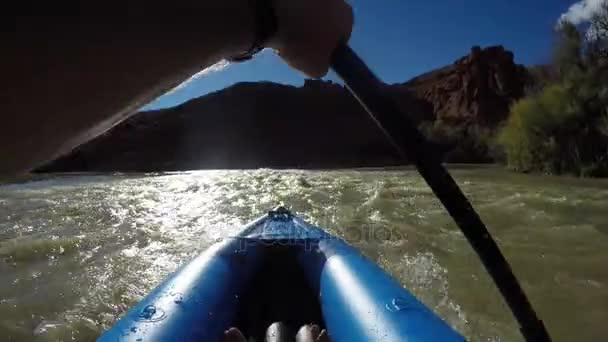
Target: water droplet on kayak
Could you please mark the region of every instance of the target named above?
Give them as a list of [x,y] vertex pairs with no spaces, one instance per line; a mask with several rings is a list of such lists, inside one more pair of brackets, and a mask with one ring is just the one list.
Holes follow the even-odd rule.
[[135,332],[133,333],[137,332],[137,327],[133,326],[133,328],[132,326],[130,330],[132,331],[130,332]]
[[143,338],[139,337],[141,338],[137,338],[136,341],[137,342],[139,342],[143,340]]
[[152,305],[147,305],[142,311],[140,315],[141,318],[148,319],[152,318],[156,312],[156,307]]
[[179,293],[175,295],[174,302],[176,304],[181,304],[183,302],[183,298],[182,294],[179,294]]
[[139,316],[139,320],[141,321],[145,321],[154,322],[162,320],[165,316],[165,314],[161,309],[157,308],[153,305],[147,305],[142,311]]
[[407,300],[401,297],[396,297],[392,299],[391,303],[385,305],[386,309],[392,312],[395,312],[404,310],[408,308],[409,304]]

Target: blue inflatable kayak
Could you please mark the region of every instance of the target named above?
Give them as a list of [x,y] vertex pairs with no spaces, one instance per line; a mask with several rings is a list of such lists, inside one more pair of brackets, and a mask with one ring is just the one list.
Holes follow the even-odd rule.
[[342,240],[300,219],[284,208],[279,207],[247,225],[239,235],[216,244],[170,276],[100,337],[97,341],[222,341],[224,331],[231,327],[238,327],[250,340],[263,341],[267,327],[276,322],[282,322],[292,331],[297,331],[300,326],[313,322],[326,329],[332,342],[383,341],[464,341],[462,337],[373,262]]

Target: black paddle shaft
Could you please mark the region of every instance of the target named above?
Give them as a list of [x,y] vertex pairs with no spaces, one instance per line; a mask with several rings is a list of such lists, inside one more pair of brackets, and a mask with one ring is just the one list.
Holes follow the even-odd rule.
[[536,314],[507,262],[479,216],[425,139],[415,126],[384,91],[386,87],[371,71],[349,46],[341,45],[333,53],[331,67],[344,81],[347,87],[387,137],[400,155],[415,164],[419,172],[453,218],[477,253],[508,304],[519,324],[522,333],[527,341],[551,341],[543,322],[537,318]]

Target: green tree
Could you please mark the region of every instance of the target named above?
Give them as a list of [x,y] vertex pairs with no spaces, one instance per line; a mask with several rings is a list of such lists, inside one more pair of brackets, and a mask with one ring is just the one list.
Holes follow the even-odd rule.
[[587,39],[589,47],[589,56],[595,60],[604,59],[608,58],[608,2],[603,4],[601,11],[594,16],[591,21],[591,25],[587,33]]
[[553,85],[546,88],[538,94],[522,99],[513,105],[509,118],[498,134],[498,142],[505,150],[508,165],[514,169],[522,172],[539,171],[550,173],[561,172],[560,157],[560,146],[558,146],[558,136],[563,133],[564,123],[570,120],[573,115],[571,104],[571,99],[565,88],[557,85]]
[[552,64],[559,77],[567,77],[572,73],[578,73],[583,66],[581,53],[583,48],[583,40],[576,26],[569,22],[561,22],[556,31],[556,41],[553,48]]
[[548,68],[539,67],[533,74],[537,82],[526,98],[520,100],[513,105],[509,117],[498,133],[498,144],[503,147],[508,165],[514,169],[525,172],[538,171],[549,173],[570,173],[582,176],[608,176],[608,57],[606,53],[608,45],[608,3],[603,11],[593,18],[590,29],[584,33],[579,32],[576,26],[566,22],[561,23],[557,31],[553,54],[552,63]]

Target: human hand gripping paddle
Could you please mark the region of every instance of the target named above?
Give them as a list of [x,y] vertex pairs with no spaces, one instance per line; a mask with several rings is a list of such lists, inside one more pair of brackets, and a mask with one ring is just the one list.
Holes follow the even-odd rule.
[[[289,54],[280,53],[286,47],[280,44],[272,45],[289,64],[313,77],[317,77],[325,74],[328,60],[330,66],[345,83],[348,89],[387,138],[405,162],[410,161],[415,165],[421,175],[452,217],[480,258],[519,323],[521,332],[527,341],[551,341],[550,337],[542,321],[539,319],[504,256],[477,213],[442,163],[438,156],[415,126],[393,101],[382,90],[383,84],[349,46],[341,42],[329,57],[322,51],[328,51],[326,44],[336,44],[336,34],[343,34],[342,41],[347,41],[352,23],[352,11],[341,1],[328,1],[330,7],[325,13],[319,13],[326,21],[329,17],[334,20],[334,29],[328,34],[288,36],[291,31],[287,31],[287,37],[279,37],[278,41],[290,41],[297,46],[305,46],[305,39],[289,40],[293,38],[312,37],[316,36],[321,42],[315,42],[315,46],[320,47],[321,54],[316,54],[300,49],[288,49]],[[312,31],[320,26],[307,24],[294,27],[309,27]],[[282,10],[286,1],[278,1],[279,6],[278,11]]]

